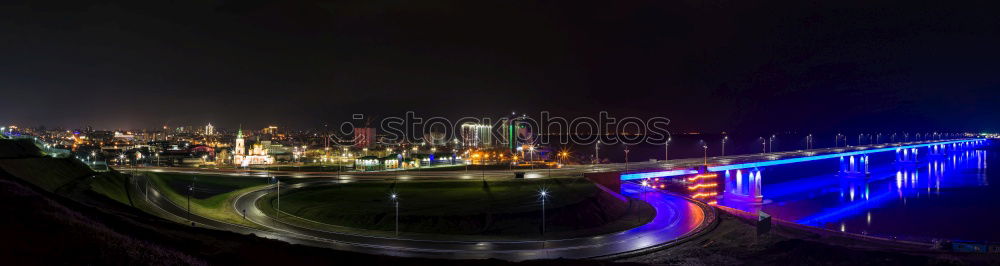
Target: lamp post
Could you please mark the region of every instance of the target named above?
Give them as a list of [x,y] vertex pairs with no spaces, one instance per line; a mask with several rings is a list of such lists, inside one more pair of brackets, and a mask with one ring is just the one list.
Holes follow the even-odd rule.
[[599,139],[595,145],[595,154],[594,158],[595,160],[595,164],[599,163],[599,149],[600,141]]
[[187,208],[188,216],[189,220],[193,220],[191,218],[191,195],[193,192],[193,184],[188,187],[187,204]]
[[531,166],[532,171],[534,168],[534,145],[530,145],[529,148],[528,156],[530,156]]
[[625,161],[625,171],[627,174],[628,170],[628,162],[629,164],[628,157],[628,153],[631,151],[628,148],[627,144],[624,149]]
[[280,218],[280,179],[275,178],[277,177],[271,177],[276,181],[275,183],[275,187],[277,196],[276,205],[275,203],[276,214],[275,218]]
[[774,147],[773,142],[776,138],[776,135],[772,135],[769,139],[768,147],[769,145],[770,147],[770,152],[774,152]]
[[721,156],[725,156],[725,152],[726,142],[728,138],[728,136],[724,136],[724,138],[722,140],[721,152]]
[[541,231],[542,235],[544,235],[545,229],[545,208],[546,198],[548,193],[544,190],[541,190],[539,194],[540,194],[542,206],[541,210],[542,214],[541,223]]
[[398,238],[399,234],[399,204],[398,197],[396,193],[392,193],[394,194],[391,194],[391,198],[394,204],[395,210],[395,234]]
[[707,166],[707,145],[703,145],[704,153],[704,165]]
[[812,134],[808,134],[806,138],[806,148],[807,150],[812,149],[812,140],[813,136]]
[[529,160],[534,161],[534,155],[535,147],[536,146],[533,145],[529,146],[529,155],[531,159]]
[[766,152],[766,143],[767,145],[766,139],[765,139],[762,137],[758,138],[761,140],[762,147],[762,151],[761,154],[765,154]]
[[669,158],[669,144],[672,139],[671,137],[668,137],[665,143],[665,154],[664,161],[667,161]]
[[547,176],[549,177],[547,178],[552,178],[552,169],[553,167],[549,165],[547,165],[548,172]]

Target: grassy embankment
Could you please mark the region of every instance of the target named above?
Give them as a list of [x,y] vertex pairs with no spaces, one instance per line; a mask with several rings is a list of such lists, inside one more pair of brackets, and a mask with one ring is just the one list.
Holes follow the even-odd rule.
[[129,188],[130,176],[116,171],[106,172],[94,172],[84,162],[71,158],[53,158],[45,156],[31,141],[19,140],[2,140],[0,144],[0,171],[16,178],[32,184],[42,189],[74,200],[90,202],[97,199],[92,196],[108,198],[125,205],[130,206],[149,213],[156,213],[152,207],[143,201],[136,201],[136,194],[130,194]]
[[177,173],[144,173],[150,179],[151,183],[171,201],[183,208],[187,208],[189,191],[188,186],[194,184],[190,199],[191,213],[225,222],[255,227],[259,226],[243,219],[242,214],[238,213],[231,207],[237,195],[251,191],[263,186],[267,186],[266,180],[262,178],[240,177],[205,175],[197,175]]

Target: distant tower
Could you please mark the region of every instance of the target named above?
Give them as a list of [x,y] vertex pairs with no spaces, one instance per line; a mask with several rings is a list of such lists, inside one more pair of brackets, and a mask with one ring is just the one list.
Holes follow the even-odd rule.
[[215,131],[214,132],[214,127],[210,122],[205,128],[205,135],[214,135]]
[[356,128],[354,131],[354,143],[356,147],[368,147],[375,143],[376,132],[376,128]]
[[245,149],[245,143],[243,138],[242,129],[240,128],[237,135],[234,151],[233,155],[244,155]]

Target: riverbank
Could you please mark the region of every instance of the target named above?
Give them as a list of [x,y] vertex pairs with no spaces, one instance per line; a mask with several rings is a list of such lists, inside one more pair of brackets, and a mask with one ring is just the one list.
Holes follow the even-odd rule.
[[1000,256],[980,254],[968,254],[940,251],[917,245],[897,244],[859,238],[837,232],[827,232],[780,223],[774,223],[771,232],[758,236],[756,234],[755,220],[751,217],[719,209],[719,222],[717,226],[704,234],[669,248],[616,261],[626,262],[667,265],[732,265],[737,264],[760,265],[812,265],[816,264],[831,265],[961,265],[1000,264]]

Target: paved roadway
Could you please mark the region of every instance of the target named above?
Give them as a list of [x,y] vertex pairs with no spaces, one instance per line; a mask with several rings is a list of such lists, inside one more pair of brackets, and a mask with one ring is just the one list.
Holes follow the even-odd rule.
[[[198,225],[283,240],[289,242],[359,252],[401,256],[447,258],[495,258],[515,261],[546,258],[588,258],[606,256],[640,250],[673,242],[698,232],[714,220],[714,212],[704,205],[658,190],[639,193],[639,186],[625,182],[622,189],[624,194],[646,200],[656,211],[656,215],[650,223],[626,231],[593,237],[529,241],[442,241],[371,236],[324,231],[285,223],[268,216],[258,209],[255,203],[258,199],[271,192],[270,187],[239,195],[233,206],[235,213],[247,209],[247,219],[267,229],[262,230],[188,214],[184,208],[170,201],[155,189],[150,189],[149,200],[159,209],[174,216],[193,221]],[[217,174],[266,178],[272,176],[284,178],[329,178],[330,180],[292,184],[293,188],[352,180],[377,180],[396,179],[401,180],[511,178],[514,172],[526,172],[526,178],[575,175],[590,172],[624,171],[627,166],[630,171],[688,168],[703,165],[704,157],[667,161],[589,165],[572,165],[557,169],[498,171],[400,171],[378,172],[306,172],[145,167],[132,170],[159,172],[176,172],[200,174]],[[885,145],[864,146],[714,157],[709,158],[709,164],[727,164],[877,148]],[[146,180],[138,176],[133,187],[138,194],[144,193]]]
[[[563,239],[521,241],[441,241],[385,237],[331,232],[288,224],[264,214],[255,204],[259,198],[273,191],[270,187],[240,195],[234,203],[234,211],[247,209],[247,219],[267,229],[261,230],[188,214],[185,208],[172,202],[151,186],[148,195],[150,202],[162,210],[174,216],[193,221],[199,226],[232,231],[247,234],[251,233],[288,242],[359,252],[401,256],[460,259],[477,259],[494,258],[514,261],[549,258],[590,258],[617,254],[649,248],[672,242],[698,232],[712,222],[714,213],[703,204],[693,202],[682,197],[654,191],[644,192],[642,197],[655,209],[656,215],[650,223],[621,232],[590,237]],[[138,195],[145,192],[145,177],[139,174],[132,186]],[[329,180],[288,185],[291,189],[314,185],[330,184]],[[638,194],[636,185],[625,184],[627,194]]]

